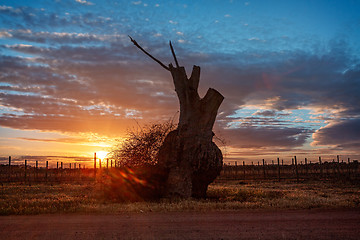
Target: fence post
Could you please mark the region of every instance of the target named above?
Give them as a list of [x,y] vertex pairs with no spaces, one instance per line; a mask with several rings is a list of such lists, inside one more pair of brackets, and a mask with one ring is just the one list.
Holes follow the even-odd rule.
[[266,172],[265,165],[265,161],[266,160],[262,159],[263,163],[263,174],[265,180],[266,178]]
[[45,176],[47,182],[48,179],[48,161],[46,161],[46,169]]
[[25,158],[25,168],[24,177],[24,181],[26,184],[27,174],[27,161]]
[[111,169],[113,166],[113,160],[111,158]]
[[278,179],[279,183],[281,179],[280,170],[280,162],[279,158],[277,158],[278,172]]
[[320,170],[320,176],[322,179],[323,175],[323,171],[322,166],[321,156],[319,156],[319,160]]
[[244,181],[246,178],[246,168],[245,161],[243,161],[243,169]]
[[297,182],[299,182],[299,175],[298,171],[297,160],[296,156],[294,156],[295,165],[295,169],[296,173]]
[[106,168],[108,169],[109,165],[109,159],[107,158]]
[[94,154],[94,179],[96,179],[96,151]]
[[9,163],[8,176],[8,180],[10,183],[11,179],[11,156],[9,156]]
[[251,174],[253,177],[253,179],[255,179],[255,175],[254,164],[252,160],[251,165]]
[[235,175],[234,179],[238,179],[238,170],[237,161],[235,161],[235,165],[233,169],[235,170],[234,173],[235,171]]
[[63,178],[63,162],[60,162],[60,179],[62,182]]
[[35,175],[35,179],[37,179],[35,181],[39,180],[38,179],[38,160],[36,160],[36,168],[35,173],[36,171]]
[[59,162],[56,162],[56,181],[60,180],[59,179]]

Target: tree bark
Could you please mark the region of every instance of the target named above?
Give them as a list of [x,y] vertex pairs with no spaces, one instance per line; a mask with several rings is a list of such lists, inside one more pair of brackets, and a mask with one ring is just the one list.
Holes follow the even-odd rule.
[[190,79],[187,77],[184,67],[173,67],[170,63],[169,68],[172,75],[175,88],[180,104],[180,115],[178,128],[170,133],[166,138],[159,152],[159,165],[165,168],[168,172],[164,196],[172,198],[177,197],[186,198],[191,197],[195,197],[199,198],[206,197],[206,192],[209,184],[219,175],[222,168],[223,160],[222,154],[220,150],[212,140],[214,134],[212,130],[214,124],[218,109],[224,98],[219,92],[214,89],[210,88],[204,97],[200,98],[198,92],[198,88],[200,77],[200,67],[194,65]]
[[165,69],[171,72],[175,88],[180,104],[180,115],[178,128],[167,135],[162,146],[159,151],[158,159],[160,168],[165,169],[167,176],[163,195],[170,198],[177,197],[185,198],[192,197],[202,198],[206,197],[206,193],[208,186],[220,173],[223,163],[223,157],[221,151],[212,140],[214,134],[212,130],[218,110],[224,98],[216,89],[209,88],[205,96],[201,99],[198,93],[198,88],[200,77],[200,66],[194,66],[190,78],[187,77],[185,68],[179,66],[174,50],[170,41],[170,48],[175,61],[176,67],[171,64],[167,66],[147,52],[133,39],[129,36],[134,45]]

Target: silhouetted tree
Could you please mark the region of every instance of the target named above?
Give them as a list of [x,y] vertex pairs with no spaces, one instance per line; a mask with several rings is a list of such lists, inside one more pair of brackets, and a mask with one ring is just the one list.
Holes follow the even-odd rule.
[[166,185],[164,189],[164,196],[169,197],[206,197],[206,192],[209,184],[219,175],[222,168],[223,158],[221,151],[212,140],[214,134],[212,130],[218,110],[224,98],[219,92],[214,89],[210,88],[202,99],[198,93],[198,88],[200,77],[200,66],[194,66],[190,78],[187,77],[185,68],[179,66],[174,50],[170,41],[170,47],[176,66],[175,68],[171,63],[167,66],[146,51],[134,40],[130,37],[131,41],[143,52],[171,73],[180,105],[180,116],[178,125],[176,130],[171,131],[166,137],[159,151],[158,160],[158,165],[166,171],[167,175]]

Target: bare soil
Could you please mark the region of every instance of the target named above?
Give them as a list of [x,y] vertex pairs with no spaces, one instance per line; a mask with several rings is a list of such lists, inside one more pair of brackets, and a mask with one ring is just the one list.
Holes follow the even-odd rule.
[[325,210],[246,210],[236,211],[186,212],[122,213],[110,215],[63,214],[20,216],[0,216],[0,239],[49,239],[53,240],[62,239],[180,239],[304,239],[308,240],[315,239],[360,239],[360,209],[350,210]]

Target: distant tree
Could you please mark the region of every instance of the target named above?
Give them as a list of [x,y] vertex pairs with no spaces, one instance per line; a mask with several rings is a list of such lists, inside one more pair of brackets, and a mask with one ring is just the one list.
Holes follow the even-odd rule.
[[121,166],[130,167],[150,165],[156,165],[158,162],[158,158],[157,160],[159,150],[169,132],[175,129],[175,126],[171,120],[165,122],[159,123],[155,123],[141,127],[137,129],[129,130],[125,139],[120,142],[119,144],[115,145],[113,149],[110,153],[110,158],[119,161]]

